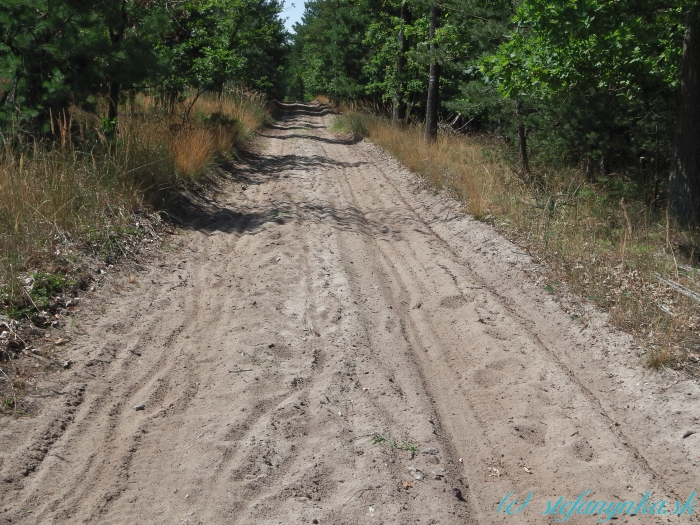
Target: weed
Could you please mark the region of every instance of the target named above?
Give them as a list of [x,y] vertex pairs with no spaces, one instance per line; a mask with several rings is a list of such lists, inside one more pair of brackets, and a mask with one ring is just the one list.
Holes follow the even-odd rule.
[[376,432],[373,434],[372,443],[375,444],[381,444],[388,441],[387,438]]
[[672,365],[677,356],[676,355],[669,346],[663,346],[665,347],[652,349],[647,360],[648,366],[652,368],[663,368]]
[[6,397],[0,397],[0,411],[10,411],[14,409],[15,405],[15,399],[12,397],[4,396]]
[[392,439],[391,442],[392,446],[398,450],[407,451],[411,452],[411,458],[413,459],[418,449],[417,445],[408,439],[404,438],[400,443]]
[[372,443],[376,445],[377,444],[390,443],[392,447],[398,450],[403,451],[407,451],[411,453],[411,458],[413,459],[418,450],[417,445],[409,439],[405,437],[399,442],[392,438],[387,438],[377,432],[373,432]]

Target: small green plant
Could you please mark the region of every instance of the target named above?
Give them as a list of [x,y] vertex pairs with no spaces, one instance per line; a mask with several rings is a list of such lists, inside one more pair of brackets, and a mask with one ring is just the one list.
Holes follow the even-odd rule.
[[373,434],[372,443],[375,444],[381,444],[388,441],[387,438],[376,432]]
[[15,399],[11,397],[2,397],[4,398],[0,398],[0,407],[1,405],[3,411],[7,411],[12,410],[15,406]]
[[60,293],[67,288],[75,285],[75,282],[68,279],[64,276],[52,274],[42,271],[31,274],[33,282],[30,294],[35,301],[41,299],[47,299],[52,296]]
[[102,132],[107,136],[114,136],[117,130],[118,124],[118,119],[119,118],[115,117],[111,119],[105,117],[101,119],[101,124]]
[[0,289],[0,301],[6,302],[6,312],[9,317],[15,319],[23,319],[30,318],[41,310],[47,309],[50,305],[50,298],[75,285],[75,282],[64,276],[41,271],[29,274],[32,284],[28,291],[19,286],[14,290],[10,290],[7,286]]
[[401,443],[398,442],[393,439],[391,441],[392,446],[398,450],[402,450],[411,452],[411,458],[413,459],[418,449],[417,445],[408,439],[404,437]]
[[390,443],[392,447],[396,449],[396,450],[407,451],[411,453],[411,458],[413,459],[418,451],[418,447],[413,441],[408,438],[404,437],[400,442],[392,438],[387,438],[377,432],[373,432],[372,443],[376,445],[377,444]]

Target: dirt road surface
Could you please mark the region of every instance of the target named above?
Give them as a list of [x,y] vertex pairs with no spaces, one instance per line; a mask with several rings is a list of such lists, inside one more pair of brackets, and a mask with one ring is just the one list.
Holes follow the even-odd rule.
[[[285,116],[261,134],[258,153],[250,155],[217,201],[201,201],[189,230],[175,239],[183,245],[138,275],[139,287],[105,298],[106,311],[79,314],[68,356],[75,365],[44,380],[36,396],[41,408],[37,416],[0,421],[0,523],[200,524],[391,524],[554,523],[555,516],[541,515],[548,500],[575,500],[583,490],[593,490],[587,500],[640,500],[646,492],[666,501],[668,510],[699,488],[697,463],[700,453],[700,389],[694,381],[644,368],[631,339],[607,326],[601,312],[547,292],[541,267],[488,226],[458,212],[458,204],[422,188],[419,180],[369,143],[339,138],[327,131],[332,118],[321,105],[289,105]],[[521,501],[532,491],[529,505],[519,515],[498,515],[498,503],[511,491]],[[692,516],[621,516],[614,523],[685,523],[696,519]],[[568,523],[597,523],[597,516],[573,516]]]

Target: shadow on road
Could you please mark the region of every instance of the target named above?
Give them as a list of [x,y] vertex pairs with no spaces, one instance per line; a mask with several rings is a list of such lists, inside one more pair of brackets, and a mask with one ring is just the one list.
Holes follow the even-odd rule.
[[[254,234],[266,225],[293,222],[300,224],[308,222],[327,225],[337,229],[374,235],[381,239],[384,235],[394,238],[400,233],[396,226],[412,224],[416,221],[411,214],[401,214],[394,210],[377,210],[376,214],[381,220],[367,217],[354,206],[336,207],[329,201],[319,200],[304,202],[290,199],[250,203],[242,202],[229,205],[224,205],[216,200],[202,195],[189,194],[178,207],[181,212],[179,216],[185,228],[202,231],[211,234],[218,232],[229,234]],[[237,180],[250,186],[262,184],[278,178],[287,178],[305,175],[311,172],[361,168],[368,163],[362,161],[352,162],[339,161],[322,155],[266,155],[264,151],[242,153],[237,165],[221,166]],[[269,126],[272,130],[285,131],[304,128],[299,125],[299,115],[325,115],[329,111],[323,106],[292,104],[284,104],[284,114],[280,119],[281,125]],[[355,143],[349,140],[319,137],[314,135],[262,133],[271,140],[307,139],[326,143],[343,145]],[[387,228],[386,223],[392,224],[393,229]],[[324,127],[315,125],[315,130]],[[287,122],[293,125],[284,126]]]

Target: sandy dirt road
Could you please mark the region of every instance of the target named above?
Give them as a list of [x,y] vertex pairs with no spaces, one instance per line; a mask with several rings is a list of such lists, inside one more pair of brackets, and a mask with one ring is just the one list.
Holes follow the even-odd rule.
[[[694,381],[644,369],[630,338],[605,326],[605,317],[594,309],[546,292],[540,267],[488,226],[457,212],[458,204],[420,188],[420,181],[372,145],[336,137],[326,130],[331,118],[321,105],[291,105],[277,123],[262,133],[259,153],[251,155],[217,201],[202,201],[179,249],[139,274],[139,288],[112,298],[103,315],[84,313],[68,356],[76,365],[42,383],[41,412],[35,417],[0,421],[0,523],[211,524],[387,524],[554,523],[555,516],[541,515],[548,500],[574,500],[586,489],[590,500],[639,500],[649,491],[653,500],[684,501],[698,488],[700,389]],[[511,500],[533,494],[529,505],[518,515],[497,515],[500,500],[514,490]],[[696,519],[692,516],[621,516],[614,523],[690,522]],[[597,516],[573,516],[568,523],[597,523]]]

